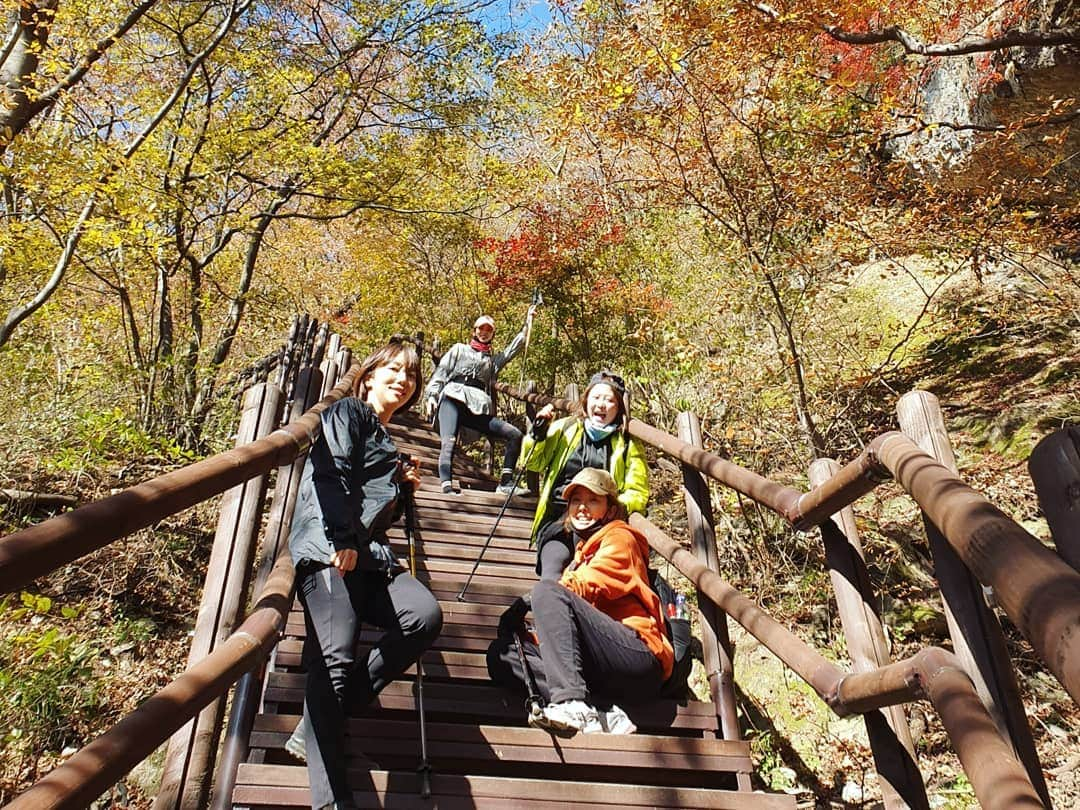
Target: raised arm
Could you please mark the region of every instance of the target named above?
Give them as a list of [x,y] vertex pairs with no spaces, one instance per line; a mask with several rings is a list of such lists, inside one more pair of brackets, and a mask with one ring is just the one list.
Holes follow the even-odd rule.
[[513,339],[509,345],[500,352],[494,355],[492,359],[494,373],[496,374],[519,353],[525,345],[528,332],[531,327],[535,313],[536,305],[531,305],[528,310],[525,324],[522,329]]

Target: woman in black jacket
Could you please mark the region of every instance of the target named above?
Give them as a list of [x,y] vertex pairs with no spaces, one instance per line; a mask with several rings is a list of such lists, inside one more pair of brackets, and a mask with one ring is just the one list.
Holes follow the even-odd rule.
[[[294,755],[307,760],[313,807],[354,807],[347,782],[344,743],[345,716],[370,703],[389,682],[418,660],[442,630],[442,612],[433,594],[407,572],[390,548],[386,530],[401,512],[402,488],[416,489],[421,478],[416,458],[403,466],[386,427],[393,414],[411,406],[418,399],[421,385],[419,360],[412,346],[393,341],[364,359],[351,396],[338,401],[321,415],[321,434],[313,445],[304,468],[289,541],[307,632],[303,653],[307,674],[303,719],[285,747]],[[355,642],[365,620],[386,631],[361,660],[355,660]]]

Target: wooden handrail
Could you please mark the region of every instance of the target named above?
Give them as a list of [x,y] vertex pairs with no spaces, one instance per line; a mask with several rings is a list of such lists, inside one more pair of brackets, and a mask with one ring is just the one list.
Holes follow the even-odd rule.
[[645,535],[651,547],[673,565],[697,587],[699,592],[740,624],[810,686],[838,716],[844,717],[922,698],[929,700],[938,712],[982,806],[996,810],[1011,808],[1040,808],[1044,806],[1023,765],[1016,758],[1009,744],[1002,738],[967,674],[962,670],[950,652],[928,647],[910,658],[866,672],[846,673],[805,643],[643,516],[634,514],[630,523]]
[[[294,571],[287,545],[282,543],[264,587],[243,624],[211,652],[107,731],[32,786],[8,806],[18,808],[85,807],[245,674],[260,665],[275,645],[291,607]],[[0,582],[11,589],[82,555],[73,553],[57,555],[56,545],[75,542],[75,532],[90,531],[96,521],[139,502],[142,511],[134,518],[121,514],[92,530],[93,538],[82,542],[83,554],[129,534],[133,523],[139,528],[298,457],[310,447],[318,432],[321,412],[349,393],[358,367],[354,365],[331,392],[293,422],[262,439],[135,486],[129,490],[0,540]]]
[[84,808],[154,750],[213,700],[221,695],[245,673],[256,667],[267,657],[284,628],[291,605],[295,573],[287,545],[283,545],[267,583],[245,621],[215,650],[136,708],[108,731],[94,740],[13,800],[7,807],[13,810],[41,810],[45,808]]
[[[875,438],[859,456],[822,485],[805,493],[783,486],[637,420],[629,421],[629,434],[749,497],[785,518],[797,530],[811,529],[893,476],[931,519],[981,583],[994,587],[1002,608],[1075,701],[1080,705],[1080,572],[1075,571],[1042,543],[902,434],[894,431]],[[498,383],[499,391],[522,400],[569,410],[574,403],[537,394],[525,394]]]
[[[1076,701],[1080,702],[1080,576],[1013,521],[901,434],[891,432],[878,438],[832,479],[806,493],[781,485],[634,419],[630,421],[630,434],[774,510],[798,530],[813,526],[893,476],[921,507],[980,580],[995,587],[999,602]],[[646,534],[651,545],[695,584],[703,595],[741,624],[807,682],[839,716],[924,697],[935,705],[981,802],[988,807],[1043,806],[1025,771],[998,733],[968,678],[946,652],[929,647],[911,658],[867,672],[847,673],[819,654],[642,516],[634,515],[631,522]],[[0,593],[18,589],[40,575],[271,468],[287,463],[309,448],[317,434],[319,413],[350,390],[355,366],[331,393],[298,420],[261,440],[135,486],[119,494],[0,539]],[[284,545],[252,613],[225,643],[16,799],[12,807],[84,807],[268,654],[283,625],[292,599],[293,569]],[[568,408],[572,402],[517,392],[499,383],[498,390],[525,401]]]
[[204,460],[131,487],[119,493],[14,533],[0,539],[0,594],[19,590],[37,578],[104,546],[218,494],[253,477],[290,462],[308,449],[316,438],[322,411],[347,394],[358,367],[354,366],[330,394],[297,420],[250,444],[224,452]]

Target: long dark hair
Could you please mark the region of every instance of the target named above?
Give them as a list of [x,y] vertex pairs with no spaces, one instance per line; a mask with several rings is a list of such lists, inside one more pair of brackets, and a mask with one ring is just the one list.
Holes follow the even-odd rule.
[[352,394],[359,399],[365,400],[367,392],[366,378],[377,368],[387,365],[400,357],[406,368],[408,376],[414,383],[414,390],[409,400],[397,409],[395,413],[408,410],[420,397],[423,386],[419,356],[412,345],[394,336],[384,345],[367,356],[360,364],[360,369],[354,380]]

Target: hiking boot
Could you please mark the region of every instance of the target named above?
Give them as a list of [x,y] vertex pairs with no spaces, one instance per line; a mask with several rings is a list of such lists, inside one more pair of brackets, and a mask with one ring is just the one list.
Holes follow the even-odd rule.
[[441,488],[442,494],[458,496],[461,494],[461,490],[454,487],[451,481],[443,481],[441,484]]
[[301,719],[291,736],[289,737],[284,746],[285,751],[294,758],[302,762],[306,763],[307,759],[305,739],[303,733],[303,719]]
[[578,700],[572,700],[547,705],[538,715],[530,715],[529,724],[561,736],[571,736],[576,733],[598,733],[603,731],[597,710],[585,702]]
[[600,712],[599,717],[602,728],[606,733],[619,735],[632,734],[637,730],[637,727],[622,708],[616,705],[612,705],[608,711]]

